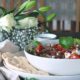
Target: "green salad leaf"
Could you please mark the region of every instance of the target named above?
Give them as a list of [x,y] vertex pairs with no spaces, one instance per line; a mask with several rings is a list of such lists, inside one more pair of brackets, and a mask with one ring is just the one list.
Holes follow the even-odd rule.
[[26,51],[30,53],[31,54],[35,54],[35,49],[33,48],[35,48],[40,44],[42,44],[38,41],[34,40],[29,44],[27,46]]
[[60,37],[59,40],[59,44],[60,42],[61,46],[67,49],[69,49],[74,43],[74,38],[70,37]]
[[40,42],[35,40],[33,40],[32,43],[33,46],[36,47],[40,44]]
[[76,44],[80,45],[80,39],[76,38],[74,38],[74,44]]

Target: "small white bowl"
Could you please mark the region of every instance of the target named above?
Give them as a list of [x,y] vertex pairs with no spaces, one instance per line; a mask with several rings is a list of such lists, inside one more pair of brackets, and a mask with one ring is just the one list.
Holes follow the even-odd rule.
[[[44,33],[40,34],[36,36],[35,36],[34,40],[36,40],[43,43],[47,44],[50,43],[54,43],[53,40],[56,39],[57,35],[49,33]],[[57,39],[56,42],[58,42]]]
[[38,38],[47,39],[51,39],[51,40],[56,38],[57,36],[57,35],[49,33],[43,33],[38,35],[34,38]]
[[68,75],[66,76],[73,75],[79,75],[80,73],[80,68],[79,70],[80,66],[80,59],[57,59],[49,58],[41,57],[30,54],[25,50],[24,51],[25,55],[30,63],[31,64],[35,67],[41,70],[48,72],[52,74],[59,75],[65,75],[63,76]]

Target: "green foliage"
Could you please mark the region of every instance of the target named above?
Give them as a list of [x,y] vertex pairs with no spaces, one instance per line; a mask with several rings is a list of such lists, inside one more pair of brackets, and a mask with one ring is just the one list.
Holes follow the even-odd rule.
[[36,5],[36,1],[29,1],[25,8],[25,11],[27,9],[28,10],[35,6]]
[[7,13],[6,9],[0,6],[0,9],[2,12],[0,15],[3,16]]
[[40,44],[40,42],[35,40],[33,40],[32,43],[33,46],[36,47]]
[[20,12],[24,10],[29,1],[24,2],[21,6],[20,6],[18,11]]
[[[17,8],[17,4],[14,9],[10,10],[4,9],[6,8],[0,7],[1,11],[2,9],[2,14],[0,14],[2,16],[3,16],[10,13],[14,13],[15,19],[18,20],[23,18],[27,17],[28,16],[37,17],[38,15],[42,15],[45,19],[45,23],[46,21],[50,21],[57,15],[54,13],[50,14],[47,16],[45,16],[46,12],[50,11],[52,9],[51,6],[44,6],[40,7],[37,9],[30,12],[28,11],[31,9],[35,6],[36,6],[36,0],[28,0],[26,1],[21,5],[20,6],[17,10],[16,6]],[[22,16],[22,13],[26,13],[25,12],[25,10],[27,14],[26,15],[24,14]],[[26,16],[24,17],[24,16],[24,15]],[[19,17],[20,17],[20,18],[19,19]]]
[[19,19],[23,19],[27,17],[27,15],[23,14],[21,14],[15,17],[16,21],[21,20]]
[[30,9],[36,5],[36,1],[27,1],[25,2],[19,7],[19,11],[25,10],[29,10]]
[[[47,15],[49,16],[44,15],[47,14],[45,13],[51,10],[52,9],[51,6],[43,6],[35,10],[33,10],[33,11],[28,13],[27,16],[31,16],[38,17],[36,16],[41,15],[45,18],[45,22],[48,21],[46,22],[53,20],[51,19],[55,18],[56,14],[54,13]],[[36,0],[32,0],[31,2],[30,0],[25,2],[19,7],[19,9],[16,15],[17,16],[22,12],[26,10],[27,12],[29,10],[36,5]]]
[[74,44],[76,44],[80,45],[80,39],[76,38],[74,38]]
[[40,12],[44,13],[45,12],[49,12],[47,11],[51,10],[51,6],[42,6],[44,7],[40,7],[39,10]]
[[28,16],[35,17],[36,17],[40,14],[38,13],[40,12],[34,11],[30,13],[29,12]]
[[32,55],[34,52],[34,48],[38,46],[38,45],[41,43],[35,40],[33,40],[29,45],[28,43],[27,50],[28,52],[29,50]]
[[23,11],[28,10],[35,6],[36,5],[36,1],[27,1],[25,2],[20,6],[18,11],[16,15],[16,16],[22,13]]
[[59,42],[62,46],[63,47],[67,49],[69,49],[74,43],[74,38],[70,37],[60,37],[59,40]]
[[46,21],[48,22],[52,20],[54,17],[55,19],[56,14],[54,13],[51,14],[46,17]]
[[11,13],[14,13],[16,9],[14,8],[15,9],[8,10],[0,6],[0,9],[2,13],[1,12],[1,16],[4,16]]
[[[50,21],[55,18],[56,14],[54,13],[52,13],[46,16],[47,12],[48,12],[52,9],[51,6],[46,6],[48,5],[40,7],[35,10],[32,10],[33,7],[36,6],[36,0],[25,0],[27,1],[23,2],[24,3],[19,6],[21,7],[17,7],[19,3],[17,4],[16,5],[14,9],[10,10],[6,9],[2,7],[0,7],[0,8],[2,12],[0,15],[1,15],[1,17],[11,13],[15,14],[14,15],[14,17],[16,21],[23,19],[27,17],[36,17],[40,15],[43,16],[45,24],[46,23]],[[47,29],[47,27],[44,28]]]

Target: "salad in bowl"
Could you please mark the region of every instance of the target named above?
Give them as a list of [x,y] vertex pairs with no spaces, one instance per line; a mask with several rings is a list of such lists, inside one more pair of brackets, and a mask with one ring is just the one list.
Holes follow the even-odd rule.
[[30,63],[31,64],[35,67],[39,69],[47,72],[51,74],[60,75],[75,75],[80,74],[80,69],[79,71],[80,65],[80,50],[79,52],[80,46],[80,39],[78,39],[70,37],[60,37],[57,44],[56,42],[55,44],[55,42],[51,44],[51,43],[44,45],[42,42],[34,40],[26,47],[24,51],[25,55]]
[[60,37],[58,41],[56,38],[57,43],[56,44],[54,39],[53,42],[55,43],[49,43],[45,45],[44,44],[46,43],[42,43],[42,40],[41,42],[36,40],[34,40],[27,46],[26,51],[31,54],[34,55],[42,57],[52,58],[59,59],[57,58],[63,59],[67,58],[68,59],[80,59],[80,54],[79,49],[80,45],[76,43],[78,42],[75,42],[79,39],[75,39],[71,37],[61,37],[61,39]]

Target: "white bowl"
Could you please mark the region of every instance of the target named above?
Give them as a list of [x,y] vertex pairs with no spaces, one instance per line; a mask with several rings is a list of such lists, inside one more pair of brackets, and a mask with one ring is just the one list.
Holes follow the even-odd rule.
[[[6,68],[3,67],[0,67],[1,70],[9,74],[9,72],[11,73],[11,76],[15,76],[16,75],[16,76],[20,76],[24,78],[35,78],[39,80],[80,80],[80,75],[75,75],[75,76],[55,76],[55,75],[38,75],[38,74],[30,74],[30,73],[25,73],[25,72],[22,72],[17,70],[13,70],[11,67],[8,66],[6,63],[5,66]],[[6,68],[8,68],[6,69]],[[8,70],[7,69],[8,69]],[[7,71],[6,71],[7,70]],[[24,79],[25,80],[25,79]]]
[[25,50],[24,51],[25,55],[30,63],[31,64],[35,67],[41,70],[43,70],[52,74],[59,75],[79,75],[80,73],[80,59],[56,59],[41,57],[30,54]]
[[36,35],[34,39],[35,40],[45,43],[43,42],[48,43],[50,42],[51,44],[53,41],[57,36],[57,35],[49,33],[41,33],[43,34]]

